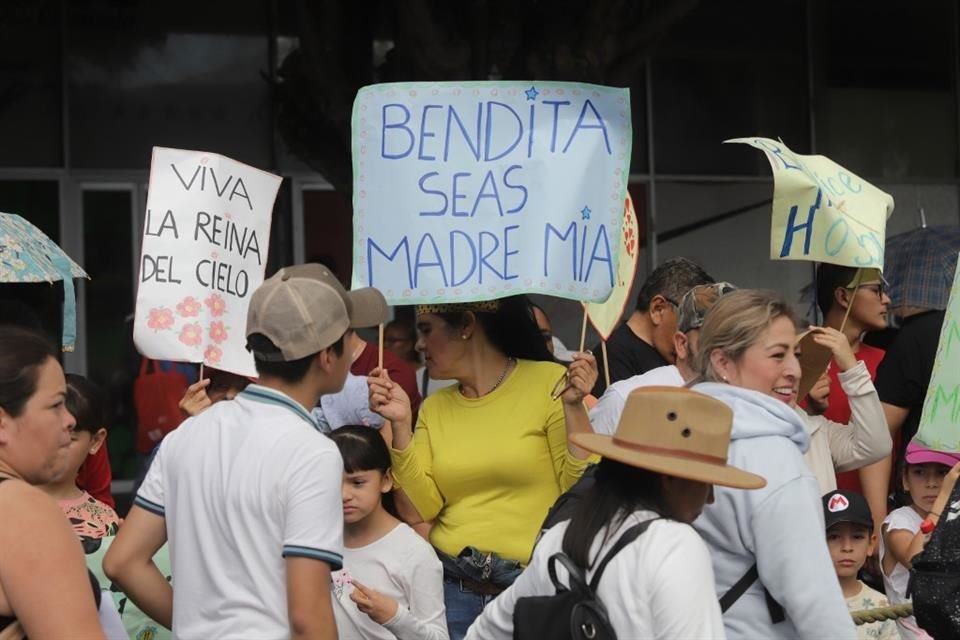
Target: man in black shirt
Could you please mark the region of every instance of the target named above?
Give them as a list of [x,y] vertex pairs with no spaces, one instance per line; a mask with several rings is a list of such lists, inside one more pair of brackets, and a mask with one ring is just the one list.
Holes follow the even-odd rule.
[[941,330],[945,317],[945,310],[923,312],[906,318],[900,330],[878,368],[875,384],[892,434],[901,432],[901,449],[916,434],[933,368]]
[[[870,466],[868,473],[863,474],[864,493],[886,495],[893,470],[892,483],[895,493],[900,493],[901,465],[906,447],[910,440],[917,432],[936,356],[941,329],[945,318],[945,310],[920,311],[904,319],[902,326],[887,351],[877,370],[875,384],[891,434],[897,443],[891,457]],[[897,432],[901,436],[896,440]]]
[[[607,342],[607,349],[611,383],[637,375],[658,367],[674,363],[676,359],[673,337],[677,330],[678,303],[687,291],[698,285],[715,283],[702,268],[686,258],[676,258],[664,262],[649,275],[638,294],[636,309],[625,322],[614,330]],[[600,376],[593,390],[593,395],[599,399],[607,388],[604,377]],[[594,346],[593,353],[600,353],[600,344]]]

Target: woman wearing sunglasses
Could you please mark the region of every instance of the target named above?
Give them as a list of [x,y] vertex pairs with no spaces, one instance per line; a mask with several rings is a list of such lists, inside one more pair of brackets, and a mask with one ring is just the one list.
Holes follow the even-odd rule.
[[369,378],[371,408],[393,423],[392,458],[394,476],[423,519],[434,521],[429,538],[444,563],[445,601],[451,639],[459,639],[487,603],[512,583],[530,556],[543,517],[558,496],[574,484],[587,464],[588,452],[568,442],[568,434],[592,432],[583,401],[597,379],[597,365],[591,353],[578,353],[566,373],[546,349],[525,295],[485,302],[418,306],[417,313],[418,346],[432,379],[455,379],[459,383],[431,394],[421,407],[415,433],[412,429],[410,403],[402,389],[377,371]]

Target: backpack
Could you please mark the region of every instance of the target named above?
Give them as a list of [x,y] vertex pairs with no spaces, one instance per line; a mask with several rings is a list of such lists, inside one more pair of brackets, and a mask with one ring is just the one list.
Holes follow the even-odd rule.
[[[596,595],[600,580],[608,563],[624,548],[645,532],[651,523],[660,518],[653,518],[628,528],[598,564],[596,571],[588,584],[585,577],[585,571],[562,551],[554,554],[548,559],[548,572],[556,593],[552,595],[523,597],[517,600],[513,616],[514,624],[513,640],[540,640],[547,637],[553,640],[616,640],[617,636],[611,625],[606,608]],[[557,564],[564,566],[568,574],[568,585],[562,584],[557,575]]]
[[136,449],[140,454],[149,454],[165,435],[180,425],[184,418],[179,405],[189,385],[186,376],[171,367],[168,371],[161,370],[157,362],[143,357],[139,374],[134,383],[133,396],[138,421],[136,439]]
[[[590,465],[584,472],[581,477],[568,491],[561,495],[547,513],[536,542],[540,539],[547,530],[560,523],[570,519],[576,506],[587,492],[595,483],[596,465]],[[719,600],[722,613],[726,612],[759,578],[758,565],[754,564]],[[785,611],[764,586],[764,596],[769,615],[772,623],[777,624],[785,620]]]
[[960,638],[960,612],[957,605],[960,600],[960,482],[955,487],[937,525],[923,551],[913,558],[908,591],[912,598],[914,616],[918,625],[934,638]]

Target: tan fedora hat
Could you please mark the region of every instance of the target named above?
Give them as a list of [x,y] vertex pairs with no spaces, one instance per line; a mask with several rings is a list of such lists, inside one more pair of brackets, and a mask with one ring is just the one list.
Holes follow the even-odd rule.
[[766,485],[765,478],[726,464],[733,416],[732,410],[722,402],[703,394],[683,388],[654,386],[636,389],[628,397],[614,436],[581,433],[571,434],[570,439],[576,445],[605,457],[627,464],[672,476],[735,488],[757,489]]

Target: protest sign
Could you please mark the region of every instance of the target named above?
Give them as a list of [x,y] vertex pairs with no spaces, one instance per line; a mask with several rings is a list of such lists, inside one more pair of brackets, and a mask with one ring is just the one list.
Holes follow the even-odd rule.
[[771,260],[807,260],[856,267],[872,267],[882,269],[883,265],[886,220],[893,211],[894,203],[892,197],[850,171],[824,156],[795,154],[781,142],[765,138],[737,138],[724,142],[748,144],[763,151],[771,165],[774,177],[774,191],[771,236]]
[[271,224],[273,205],[282,178],[216,154],[157,147],[153,148],[134,325],[134,341],[141,354],[152,359],[197,362],[242,375],[256,375],[252,355],[246,351],[246,315],[251,294],[263,281]]
[[608,299],[602,303],[585,303],[590,323],[605,342],[618,323],[623,312],[633,285],[639,253],[639,230],[635,209],[629,192],[625,200],[624,214],[619,241],[619,255],[613,291]]
[[575,83],[498,81],[455,83],[402,83],[368,86],[359,91],[353,110],[354,207],[354,286],[376,286],[392,304],[482,300],[533,292],[593,302],[605,301],[615,285],[618,242],[631,154],[629,90]]
[[960,260],[958,264],[943,325],[940,333],[937,354],[928,387],[916,438],[932,449],[960,452]]
[[798,344],[800,352],[798,358],[801,368],[801,374],[797,397],[798,402],[804,400],[818,380],[826,371],[833,357],[832,349],[819,344],[813,339],[817,329],[815,328],[806,333],[801,339]]

